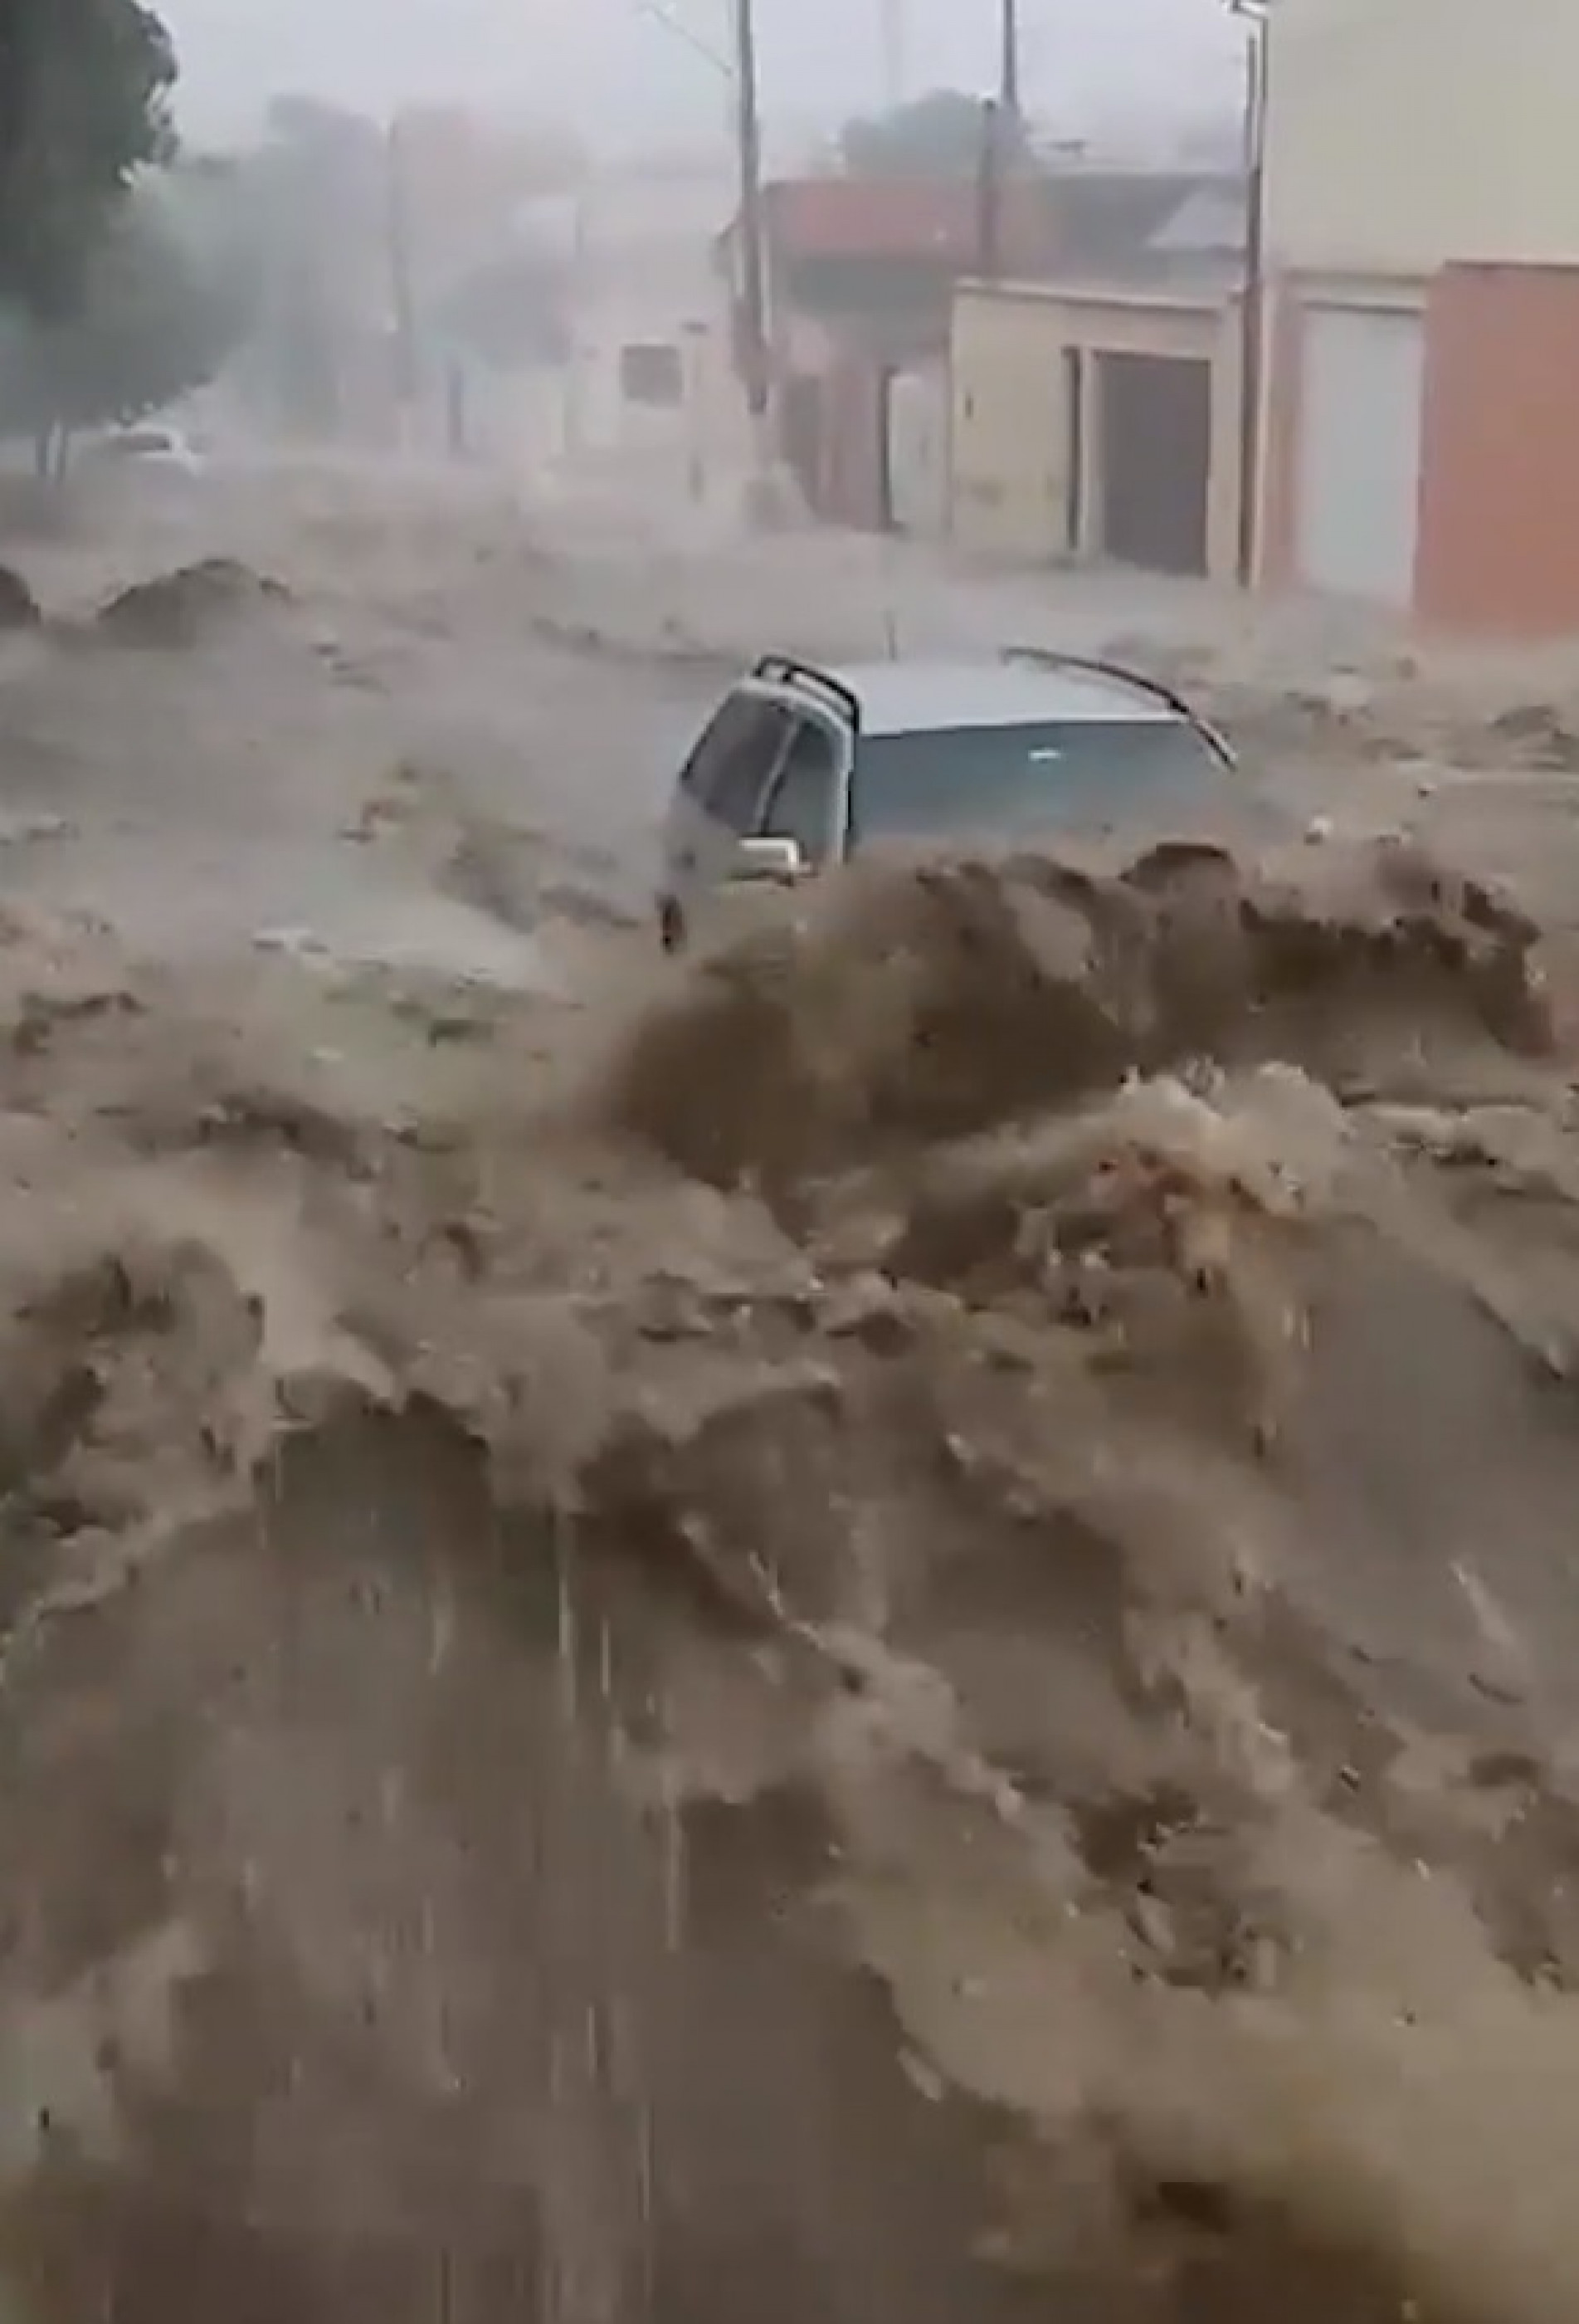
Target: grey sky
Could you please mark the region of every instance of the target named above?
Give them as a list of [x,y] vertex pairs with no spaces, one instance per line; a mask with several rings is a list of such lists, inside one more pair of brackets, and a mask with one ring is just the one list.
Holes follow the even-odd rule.
[[[650,0],[158,0],[183,52],[185,118],[199,134],[241,134],[272,91],[303,88],[381,110],[412,96],[481,97],[538,113],[567,115],[619,144],[706,137],[721,124],[726,87],[704,58],[643,11]],[[1121,113],[1198,112],[1231,89],[1242,38],[1220,0],[1024,0],[1028,83],[1037,106],[1072,133]],[[764,86],[768,113],[786,125],[841,116],[881,97],[883,0],[759,0]],[[910,85],[987,87],[991,80],[996,0],[903,0]],[[725,45],[730,0],[666,0],[670,11],[703,45]]]

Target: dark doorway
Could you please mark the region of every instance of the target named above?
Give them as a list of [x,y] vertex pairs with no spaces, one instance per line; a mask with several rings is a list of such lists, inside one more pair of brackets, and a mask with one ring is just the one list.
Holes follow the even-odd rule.
[[1163,572],[1197,575],[1206,573],[1211,419],[1211,365],[1205,361],[1126,354],[1102,354],[1099,361],[1104,550],[1117,561]]
[[1064,353],[1064,385],[1068,463],[1065,493],[1066,547],[1070,555],[1078,555],[1083,548],[1085,484],[1086,437],[1084,400],[1086,354],[1081,347],[1068,347]]
[[785,383],[780,405],[780,436],[782,454],[809,508],[820,507],[822,496],[823,399],[821,380],[811,374],[794,374]]
[[894,475],[895,397],[898,372],[892,365],[881,367],[877,379],[877,450],[875,498],[876,529],[882,531],[896,530]]

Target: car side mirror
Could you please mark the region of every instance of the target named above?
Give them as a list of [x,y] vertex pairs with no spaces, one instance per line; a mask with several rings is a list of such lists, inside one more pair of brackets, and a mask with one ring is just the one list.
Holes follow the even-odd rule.
[[807,868],[805,858],[797,841],[789,836],[764,835],[742,838],[738,844],[733,877],[741,881],[790,883],[803,876]]

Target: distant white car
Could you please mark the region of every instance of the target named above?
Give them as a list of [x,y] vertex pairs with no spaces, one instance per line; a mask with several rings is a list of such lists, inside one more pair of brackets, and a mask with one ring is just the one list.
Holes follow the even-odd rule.
[[122,428],[103,438],[96,448],[97,456],[115,462],[191,476],[204,473],[208,464],[204,452],[179,430],[165,426],[148,424]]

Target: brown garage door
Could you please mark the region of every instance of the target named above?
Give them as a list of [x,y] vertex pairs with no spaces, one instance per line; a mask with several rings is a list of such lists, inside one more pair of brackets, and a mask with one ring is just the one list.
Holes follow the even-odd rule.
[[1211,417],[1211,366],[1207,361],[1125,354],[1104,354],[1098,357],[1102,438],[1103,548],[1115,560],[1164,572],[1201,575],[1206,571]]

